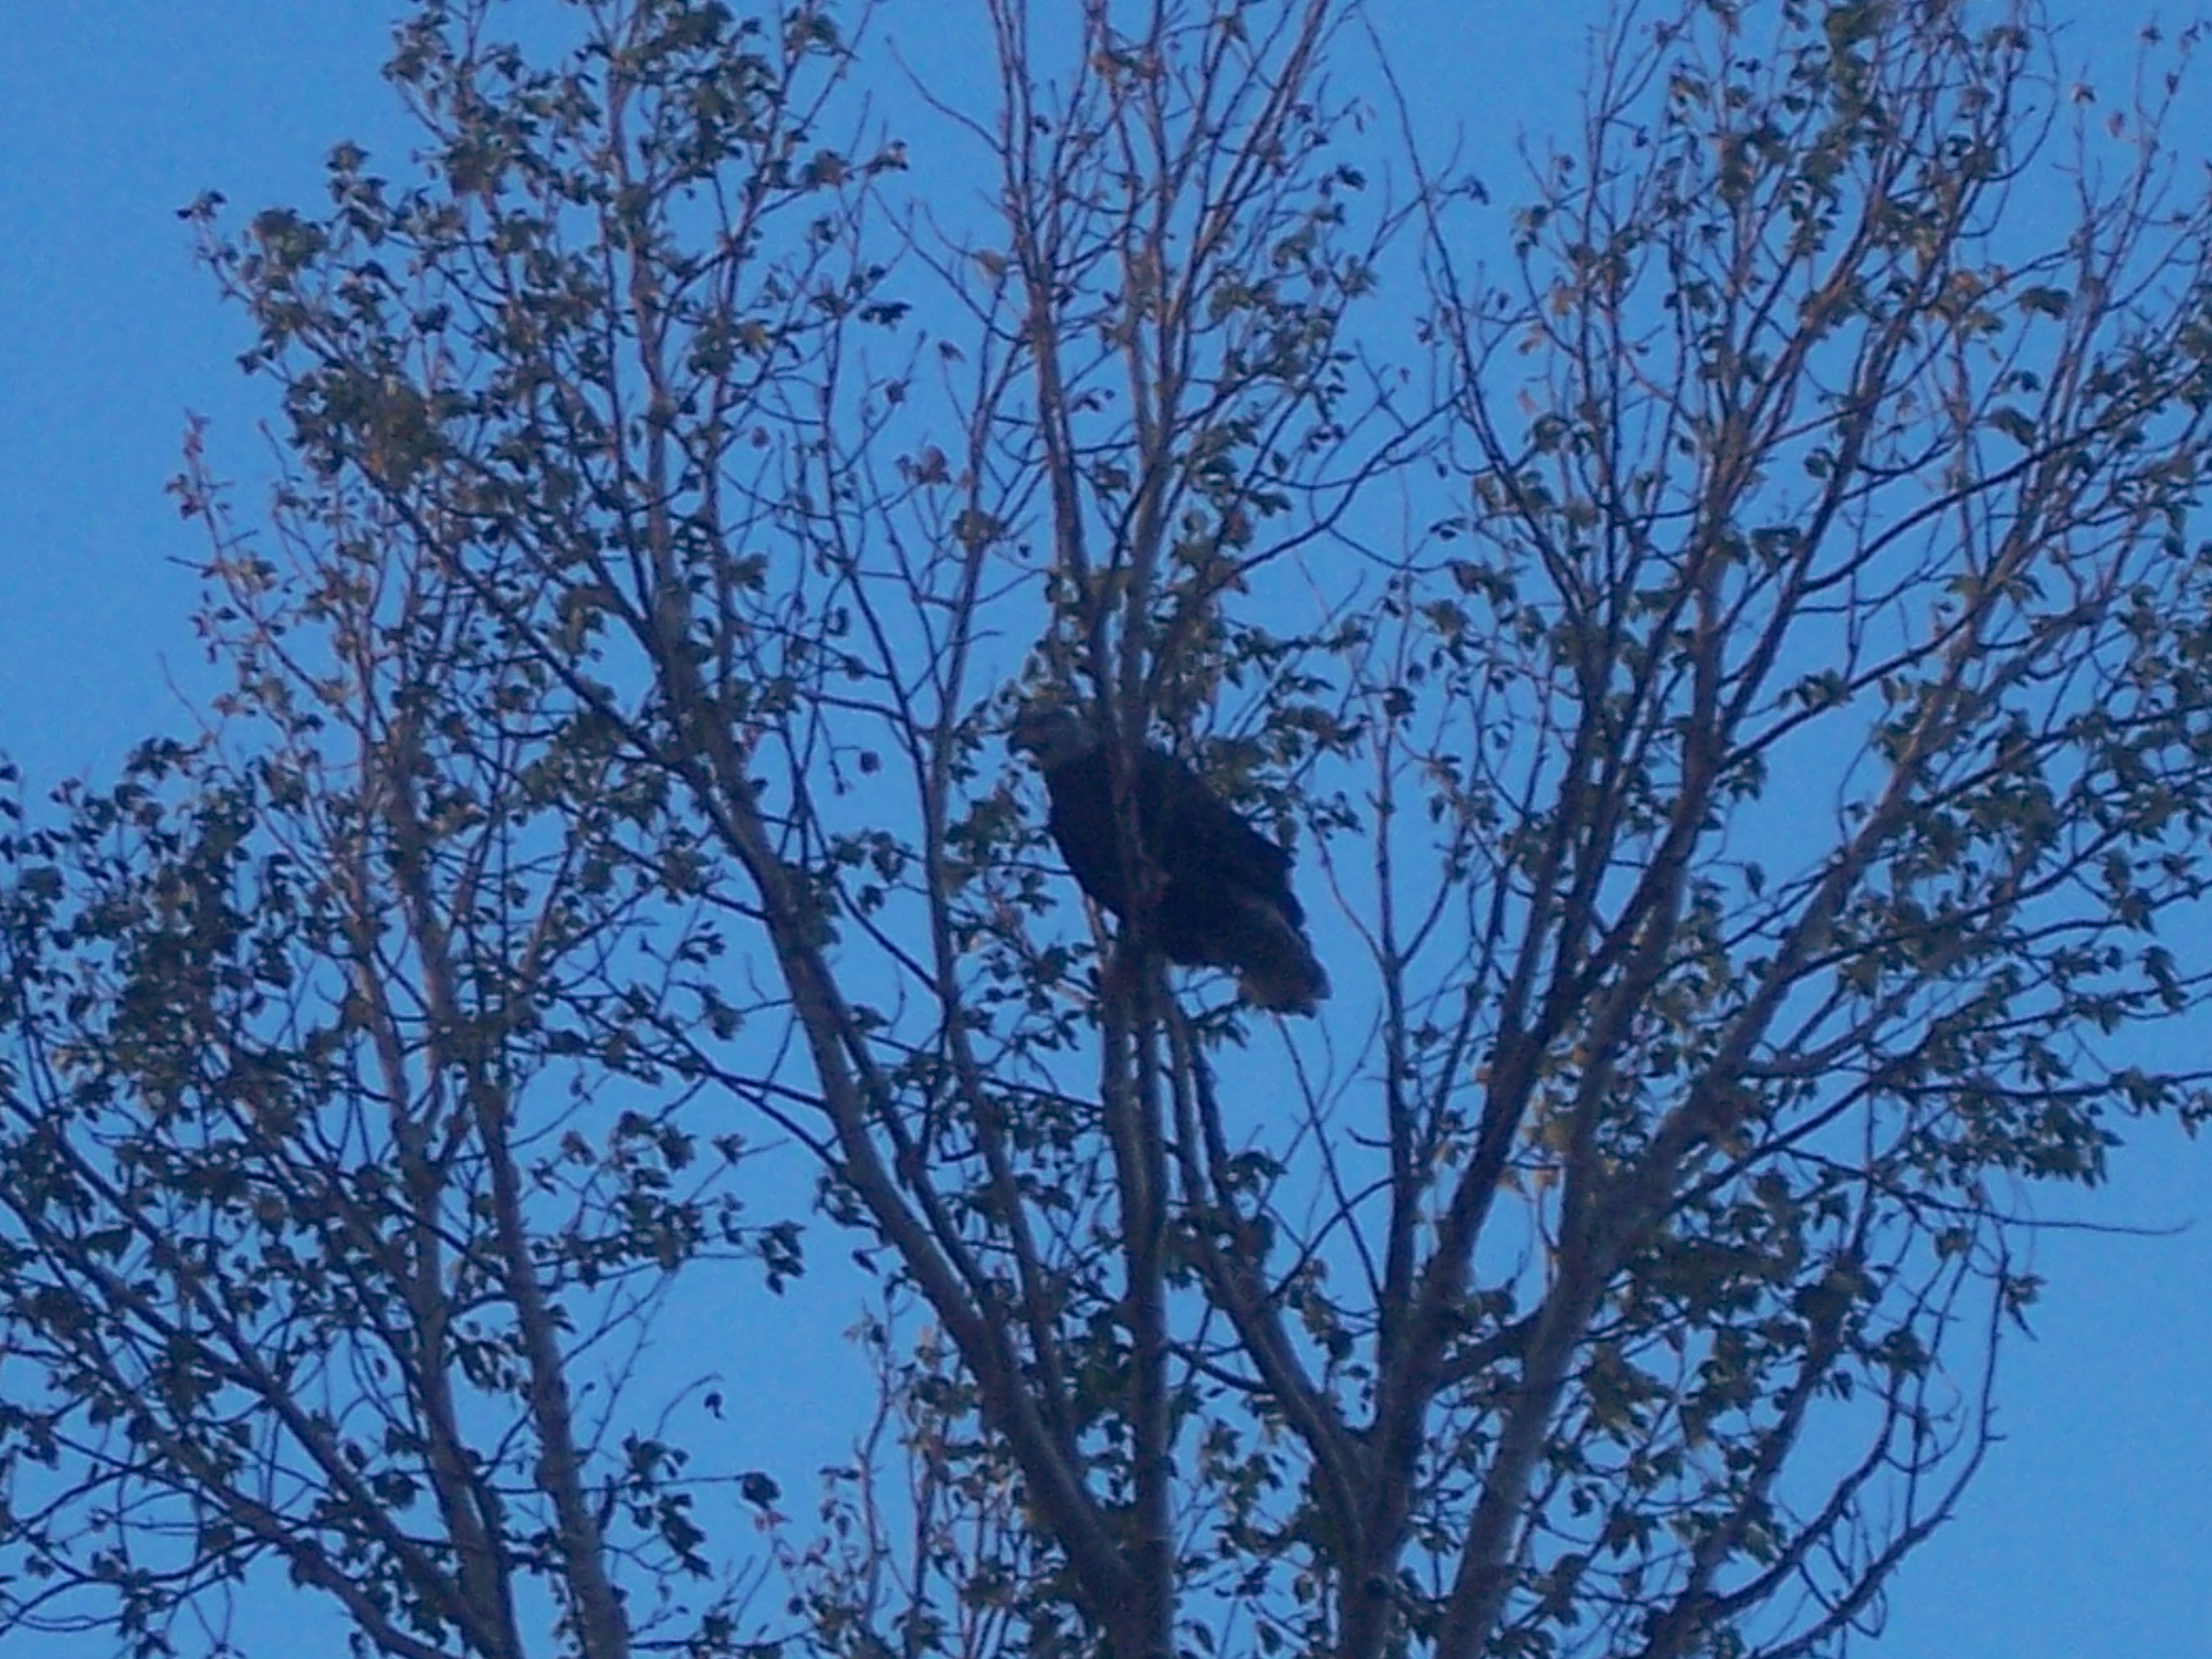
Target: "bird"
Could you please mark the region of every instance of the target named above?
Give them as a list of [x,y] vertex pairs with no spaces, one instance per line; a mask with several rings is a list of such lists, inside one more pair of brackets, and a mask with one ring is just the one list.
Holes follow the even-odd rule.
[[[1306,934],[1304,912],[1290,885],[1290,852],[1259,832],[1181,759],[1149,744],[1139,753],[1132,783],[1143,864],[1155,882],[1146,920],[1150,941],[1169,961],[1188,966],[1214,966],[1235,971],[1243,1001],[1269,1012],[1313,1015],[1332,988]],[[1029,754],[1042,774],[1049,801],[1047,829],[1082,890],[1124,924],[1131,920],[1131,890],[1114,807],[1110,748],[1095,726],[1072,708],[1046,704],[1025,709],[1009,732],[1009,748]]]

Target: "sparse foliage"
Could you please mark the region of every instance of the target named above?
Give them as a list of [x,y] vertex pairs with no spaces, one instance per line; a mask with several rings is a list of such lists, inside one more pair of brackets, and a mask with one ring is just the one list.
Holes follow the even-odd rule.
[[[2212,551],[2194,520],[2212,402],[2212,212],[2161,136],[2176,78],[2111,120],[2068,93],[2032,9],[1925,0],[1685,7],[1601,38],[1580,128],[1501,199],[1414,155],[1358,9],[1311,0],[972,8],[989,73],[910,76],[863,12],[625,0],[560,8],[569,36],[505,44],[489,0],[419,6],[388,70],[423,132],[419,178],[334,151],[326,207],[189,215],[283,405],[285,468],[265,523],[247,523],[193,435],[178,500],[209,532],[204,637],[233,680],[204,730],[8,829],[0,1124],[1,1625],[95,1623],[145,1653],[188,1648],[229,1589],[288,1575],[383,1654],[1093,1653],[1783,1656],[1839,1652],[1982,1459],[1997,1342],[2037,1293],[2012,1249],[2037,1182],[2095,1183],[2129,1117],[2205,1112],[2200,1076],[2159,1064],[2154,1028],[2200,1010],[2209,962],[2191,943],[2212,793]],[[1038,691],[1080,700],[1130,758],[1168,746],[1288,842],[1337,994],[1310,1025],[1263,1020],[1078,905],[999,738]],[[876,1287],[854,1347],[880,1398],[815,1505],[669,1426],[672,1399],[709,1373],[734,1408],[765,1344],[694,1311],[752,1273],[811,1320],[850,1319],[809,1266],[852,1252]],[[681,1376],[638,1364],[682,1310]]]

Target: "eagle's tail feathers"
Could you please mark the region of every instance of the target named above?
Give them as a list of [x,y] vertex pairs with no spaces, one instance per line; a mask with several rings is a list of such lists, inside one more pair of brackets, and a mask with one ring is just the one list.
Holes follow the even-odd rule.
[[1242,897],[1238,905],[1247,926],[1240,929],[1233,963],[1238,978],[1240,996],[1247,1004],[1271,1012],[1312,1015],[1331,992],[1330,979],[1301,930],[1275,906],[1257,895]]

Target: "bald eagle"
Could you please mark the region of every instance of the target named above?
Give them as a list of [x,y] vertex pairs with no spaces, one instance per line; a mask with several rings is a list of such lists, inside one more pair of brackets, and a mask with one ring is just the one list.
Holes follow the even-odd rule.
[[[1147,918],[1151,941],[1171,962],[1234,969],[1244,1000],[1267,1011],[1310,1014],[1330,993],[1330,982],[1304,932],[1304,912],[1290,887],[1290,854],[1254,830],[1185,764],[1161,749],[1146,747],[1139,757],[1133,784],[1138,827],[1146,861],[1159,884]],[[1010,746],[1034,757],[1049,794],[1048,829],[1077,881],[1094,901],[1126,922],[1131,902],[1113,805],[1111,757],[1105,741],[1084,717],[1064,707],[1025,711],[1011,730]]]

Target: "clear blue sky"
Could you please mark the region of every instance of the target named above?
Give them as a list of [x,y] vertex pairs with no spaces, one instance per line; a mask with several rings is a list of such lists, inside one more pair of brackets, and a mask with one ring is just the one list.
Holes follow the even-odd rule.
[[[200,544],[164,495],[187,408],[211,417],[210,450],[233,476],[258,470],[267,388],[238,374],[242,330],[192,267],[177,206],[214,186],[239,209],[319,199],[323,155],[340,137],[358,139],[397,172],[409,137],[378,72],[395,9],[381,0],[29,1],[10,7],[0,68],[0,741],[41,789],[68,775],[105,776],[134,738],[185,724],[176,690],[205,683],[187,617]],[[1902,1659],[2185,1659],[2212,1647],[2212,1151],[2153,1125],[2121,1155],[2110,1189],[2065,1199],[2066,1214],[2106,1223],[2188,1230],[2154,1239],[2051,1233],[2036,1251],[2051,1286],[2031,1340],[2010,1346],[2001,1385],[2001,1445],[1957,1524],[1919,1555],[1897,1583],[1888,1636],[1871,1650]],[[1445,0],[1382,0],[1375,10],[1428,36],[1405,57],[1410,91],[1429,108],[1461,106],[1473,156],[1505,205],[1515,198],[1511,135],[1571,115],[1590,0],[1520,7]],[[781,1322],[773,1337],[781,1393],[758,1402],[768,1419],[810,1397],[808,1365],[831,1366],[851,1308],[820,1309],[804,1343]],[[2112,50],[2148,14],[2129,0],[2054,0],[2076,55]],[[884,30],[922,37],[938,0],[891,0]],[[716,1329],[734,1353],[746,1347],[741,1321]],[[733,1399],[754,1385],[731,1367]]]

